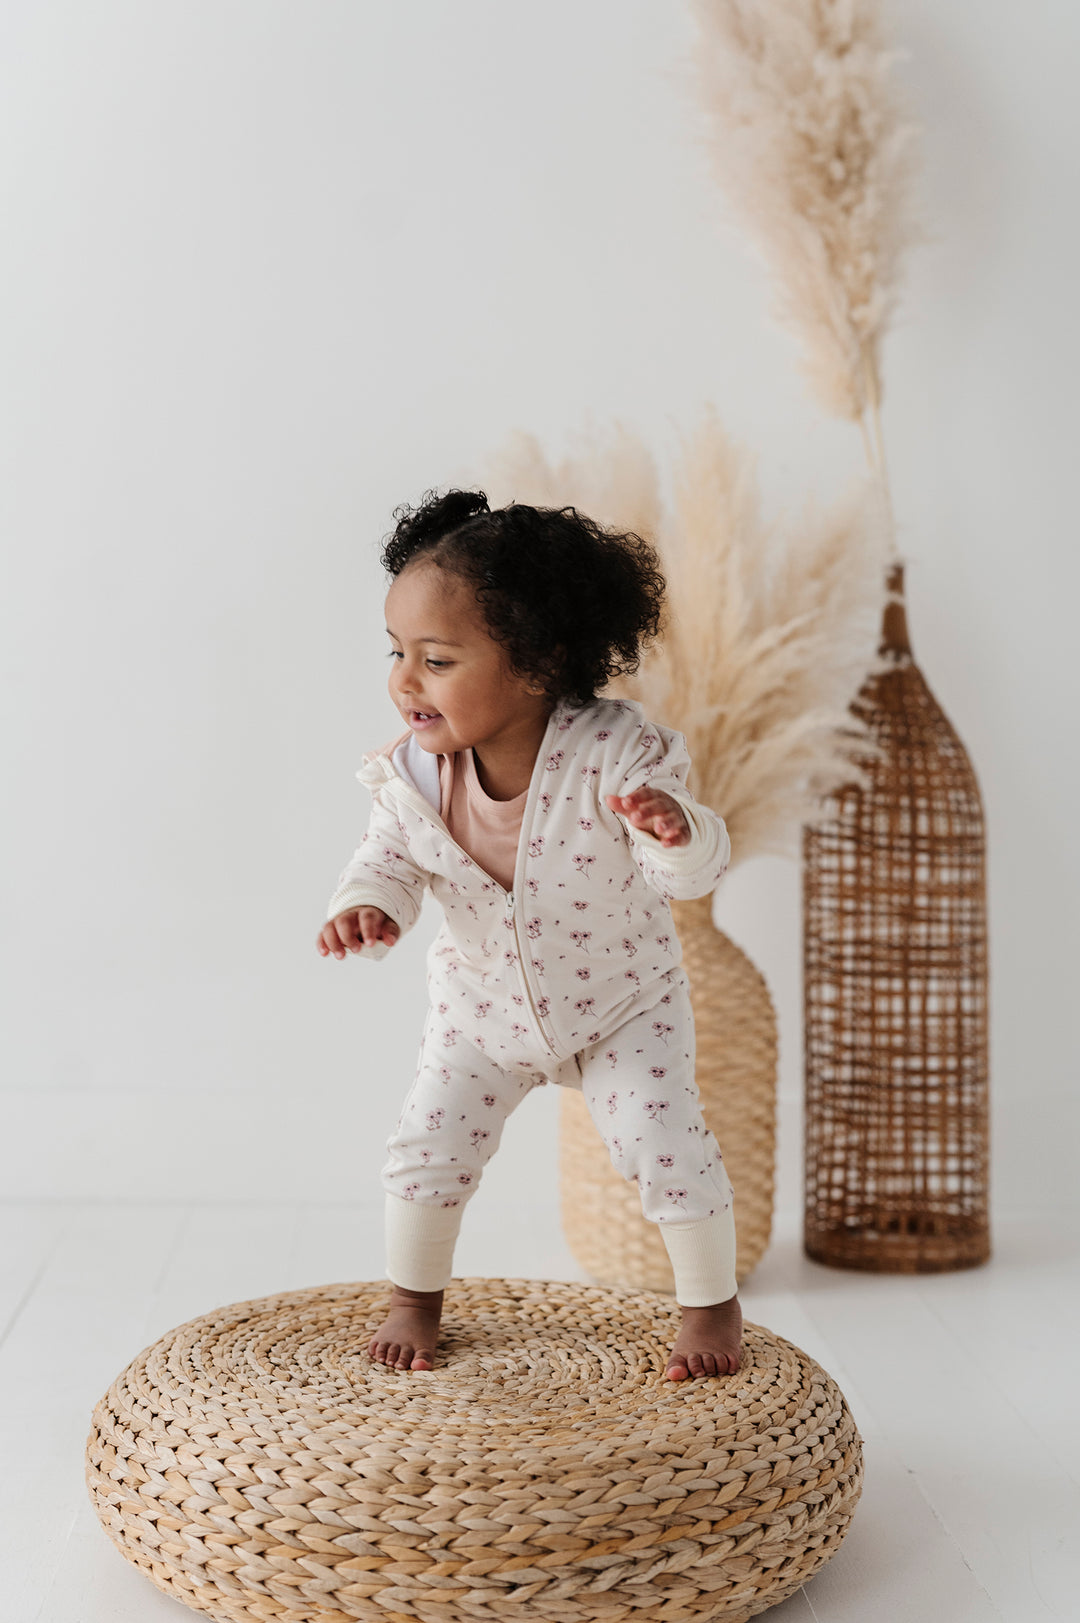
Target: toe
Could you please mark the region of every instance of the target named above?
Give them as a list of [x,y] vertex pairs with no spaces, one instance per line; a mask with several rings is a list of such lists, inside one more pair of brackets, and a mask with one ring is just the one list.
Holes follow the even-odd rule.
[[690,1355],[688,1362],[690,1374],[695,1378],[700,1377],[705,1373],[702,1356],[699,1354],[695,1353]]
[[666,1379],[683,1380],[687,1378],[689,1373],[686,1360],[682,1355],[672,1355],[665,1372]]
[[433,1354],[425,1350],[417,1350],[412,1360],[410,1367],[414,1370],[430,1370],[433,1366]]
[[706,1376],[715,1376],[718,1372],[718,1363],[721,1361],[711,1353],[704,1353],[701,1358],[702,1368],[701,1373]]

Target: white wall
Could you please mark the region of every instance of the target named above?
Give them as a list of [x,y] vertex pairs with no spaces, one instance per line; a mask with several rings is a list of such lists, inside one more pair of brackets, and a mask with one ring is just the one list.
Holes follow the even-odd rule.
[[[532,428],[557,450],[563,432],[619,416],[665,450],[707,399],[759,450],[770,503],[833,492],[861,467],[858,434],[822,418],[801,388],[793,343],[768,322],[769,290],[740,236],[725,227],[675,69],[692,33],[677,0],[401,0],[93,0],[10,0],[0,15],[0,172],[3,186],[4,652],[12,701],[8,742],[3,1189],[6,1195],[357,1199],[374,1193],[383,1143],[412,1070],[423,997],[423,926],[381,966],[320,961],[311,945],[326,897],[367,813],[352,774],[364,750],[390,735],[376,547],[395,504],[459,477],[514,427]],[[901,318],[886,350],[887,431],[919,662],[973,755],[985,791],[991,848],[997,1199],[1041,1203],[1072,1192],[1060,1122],[1078,1078],[1072,989],[1077,967],[1076,564],[1071,479],[1078,355],[1074,297],[1080,107],[1072,90],[1080,13],[1064,1],[907,0],[897,10],[912,58],[904,72],[927,126],[924,204],[935,241],[914,256]],[[798,1200],[799,932],[797,867],[771,860],[734,873],[722,909],[775,987],[784,1049],[785,1200]],[[525,1104],[488,1179],[506,1192],[551,1190],[555,1101],[547,1089]]]

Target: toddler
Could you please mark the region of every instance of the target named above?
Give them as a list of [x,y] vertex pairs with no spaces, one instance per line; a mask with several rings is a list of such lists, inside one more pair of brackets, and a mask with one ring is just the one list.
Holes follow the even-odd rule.
[[642,646],[659,634],[664,584],[653,549],[636,535],[611,533],[578,512],[514,504],[492,511],[482,492],[453,491],[398,510],[381,559],[392,580],[385,603],[391,662],[389,692],[409,731],[367,758],[358,776],[373,792],[372,822],[332,898],[316,945],[323,956],[381,958],[417,919],[428,886],[445,914],[428,956],[429,1006],[417,1073],[389,1145],[384,1173],[390,1312],[369,1343],[371,1357],[399,1369],[430,1369],[460,1220],[510,1112],[533,1087],[548,1082],[579,1089],[620,1173],[637,1183],[645,1216],[658,1224],[673,1266],[682,1323],[665,1371],[671,1380],[730,1373],[738,1368],[742,1323],[736,1291],[732,1191],[715,1140],[702,1121],[694,1075],[694,1032],[685,971],[668,901],[709,894],[725,872],[731,848],[722,821],[686,791],[689,761],[682,736],[647,720],[638,704],[596,696],[612,677],[635,670]]

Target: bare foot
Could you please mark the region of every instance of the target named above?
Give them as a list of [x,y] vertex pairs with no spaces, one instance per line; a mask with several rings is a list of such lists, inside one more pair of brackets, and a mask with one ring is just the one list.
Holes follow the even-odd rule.
[[679,1380],[694,1377],[733,1374],[739,1369],[742,1331],[742,1315],[737,1295],[723,1303],[704,1307],[684,1307],[682,1324],[665,1371],[666,1379]]
[[368,1351],[372,1359],[402,1370],[430,1370],[433,1366],[443,1302],[443,1292],[417,1292],[394,1286],[387,1318],[375,1331],[369,1343]]

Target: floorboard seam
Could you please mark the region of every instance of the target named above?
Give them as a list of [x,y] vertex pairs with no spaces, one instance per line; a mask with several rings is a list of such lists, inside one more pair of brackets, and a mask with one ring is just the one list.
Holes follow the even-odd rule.
[[22,1314],[41,1282],[42,1278],[55,1257],[62,1240],[66,1238],[70,1225],[63,1225],[52,1238],[39,1266],[21,1297],[9,1316],[0,1334],[0,1350],[4,1346]]

